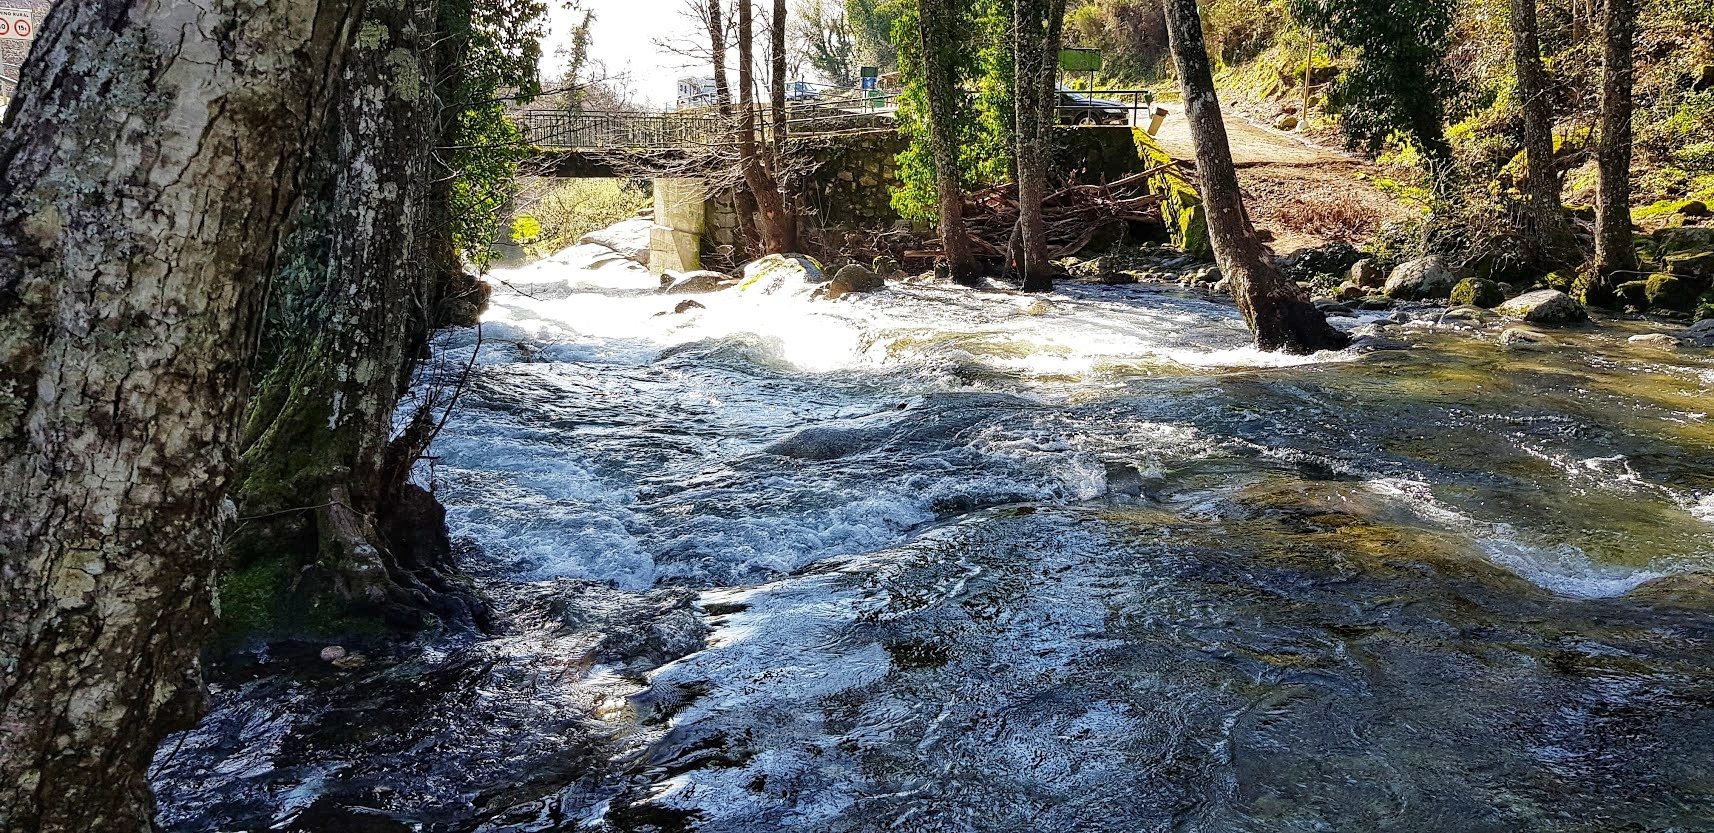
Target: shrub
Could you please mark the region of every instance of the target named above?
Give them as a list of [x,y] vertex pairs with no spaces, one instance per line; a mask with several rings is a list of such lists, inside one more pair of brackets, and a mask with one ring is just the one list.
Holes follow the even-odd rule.
[[649,194],[646,186],[615,179],[555,179],[537,183],[519,196],[510,231],[513,241],[524,246],[531,256],[547,255],[572,245],[580,237],[589,232],[631,217],[648,204]]

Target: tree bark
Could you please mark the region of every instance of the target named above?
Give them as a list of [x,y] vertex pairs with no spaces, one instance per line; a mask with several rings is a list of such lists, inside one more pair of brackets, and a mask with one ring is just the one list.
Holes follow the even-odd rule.
[[786,253],[796,248],[796,236],[777,181],[764,162],[762,149],[757,137],[753,43],[754,37],[752,0],[738,0],[738,53],[739,113],[737,135],[741,173],[756,201],[761,218],[763,245],[768,253]]
[[[432,163],[444,130],[433,79],[451,75],[437,58],[437,30],[438,4],[433,0],[371,5],[363,23],[364,39],[351,50],[330,121],[316,154],[315,189],[305,201],[274,282],[262,366],[266,368],[246,419],[240,483],[235,493],[242,520],[228,542],[235,568],[295,577],[274,594],[284,611],[319,602],[408,632],[440,620],[475,622],[470,598],[454,580],[450,552],[418,552],[384,534],[402,510],[416,510],[425,499],[405,483],[417,451],[394,447],[394,415],[441,310],[444,293],[463,278],[451,247]],[[295,632],[297,622],[269,621],[234,623],[259,635]],[[442,535],[411,536],[412,540],[438,541]],[[289,569],[271,569],[282,558]]]
[[918,32],[927,103],[929,138],[935,172],[939,229],[945,266],[951,278],[958,283],[973,285],[980,279],[962,212],[963,191],[960,180],[956,113],[964,104],[958,84],[955,43],[957,15],[953,0],[918,0]]
[[1013,268],[1022,277],[1024,291],[1052,291],[1052,272],[1042,215],[1042,204],[1047,192],[1047,166],[1051,151],[1051,136],[1056,124],[1056,68],[1064,14],[1064,0],[1014,0],[1013,50],[1015,63],[1014,111],[1019,214],[1017,233],[1019,243]]
[[295,198],[306,148],[313,142],[360,7],[357,3],[245,0],[210,6],[159,0],[91,0],[58,5],[42,27],[0,137],[0,484],[0,798],[0,829],[11,831],[147,831],[152,808],[144,773],[160,737],[193,721],[201,702],[197,655],[214,617],[213,580],[220,554],[219,526],[262,308],[263,284]]
[[1526,164],[1519,230],[1525,241],[1525,249],[1530,261],[1543,265],[1560,265],[1575,255],[1560,197],[1560,182],[1554,161],[1551,105],[1540,57],[1536,0],[1510,0],[1511,27],[1516,85],[1523,116],[1523,142]]
[[1616,288],[1622,274],[1638,269],[1630,208],[1631,189],[1632,125],[1634,67],[1633,56],[1636,28],[1637,0],[1607,0],[1604,18],[1604,51],[1600,113],[1600,137],[1597,152],[1596,250],[1593,271],[1583,295],[1585,303],[1605,307],[1618,305]]
[[1272,266],[1245,212],[1203,37],[1196,0],[1165,0],[1170,46],[1178,73],[1195,150],[1203,205],[1212,249],[1260,349],[1304,354],[1343,347],[1349,338],[1327,323],[1325,315],[1308,302],[1301,289]]

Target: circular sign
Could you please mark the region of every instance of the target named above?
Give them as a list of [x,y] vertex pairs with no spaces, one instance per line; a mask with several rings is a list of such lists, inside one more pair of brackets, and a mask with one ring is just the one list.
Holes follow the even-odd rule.
[[10,34],[10,20],[0,16],[0,36],[4,36]]
[[18,37],[27,37],[31,35],[31,25],[29,21],[24,19],[20,19],[16,21],[14,29],[15,33]]

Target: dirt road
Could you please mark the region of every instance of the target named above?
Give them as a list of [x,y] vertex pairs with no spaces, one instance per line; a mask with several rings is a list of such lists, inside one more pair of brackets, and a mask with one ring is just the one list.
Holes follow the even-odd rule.
[[[1280,254],[1337,240],[1359,245],[1367,240],[1386,222],[1411,216],[1413,209],[1371,183],[1379,168],[1365,160],[1306,142],[1299,137],[1264,126],[1228,110],[1226,123],[1234,161],[1254,225],[1273,235],[1272,246]],[[1180,109],[1168,104],[1169,114],[1156,138],[1170,155],[1194,167],[1194,152],[1187,123]]]

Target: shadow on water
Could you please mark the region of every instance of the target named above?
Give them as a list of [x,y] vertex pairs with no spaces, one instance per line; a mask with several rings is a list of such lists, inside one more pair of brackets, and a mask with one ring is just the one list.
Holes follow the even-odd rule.
[[[1624,324],[1561,335],[1556,349],[1505,352],[1487,335],[1413,329],[1413,349],[1286,364],[1246,351],[1232,311],[1197,296],[1148,288],[1069,287],[1051,301],[914,286],[834,305],[720,293],[688,319],[655,318],[661,299],[632,287],[641,277],[562,271],[513,275],[551,288],[530,298],[501,293],[466,401],[435,450],[450,522],[510,629],[495,639],[432,641],[346,671],[277,651],[225,671],[204,724],[163,747],[155,776],[167,830],[501,831],[1686,831],[1714,829],[1714,469],[1706,411],[1714,370],[1709,356],[1629,348]],[[438,349],[467,356],[474,342],[450,333]]]

